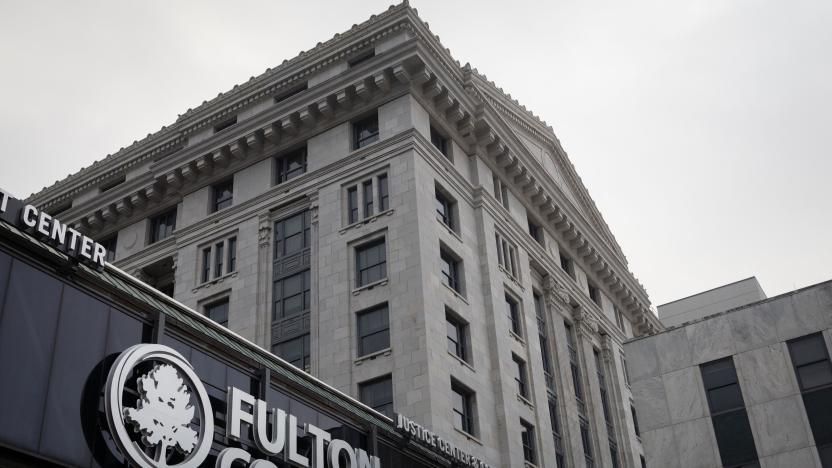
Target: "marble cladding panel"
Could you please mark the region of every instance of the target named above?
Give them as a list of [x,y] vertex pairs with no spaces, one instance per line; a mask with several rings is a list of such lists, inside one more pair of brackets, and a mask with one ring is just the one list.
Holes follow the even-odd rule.
[[738,354],[734,357],[746,405],[753,405],[799,393],[794,372],[788,353],[788,349],[784,343],[778,343]]
[[661,377],[654,377],[636,382],[632,385],[634,397],[634,401],[639,421],[639,425],[641,429],[647,431],[669,425],[670,419],[664,384]]
[[758,456],[763,457],[812,445],[812,441],[805,416],[805,412],[800,395],[796,395],[753,406],[748,409],[750,423],[755,436],[755,441],[757,446]]
[[698,367],[687,367],[687,368],[666,374],[662,376],[671,422],[676,423],[701,418],[707,415],[704,391],[700,373]]
[[672,430],[678,451],[678,457],[680,465],[685,468],[711,468],[719,465],[719,458],[715,446],[712,426],[710,418],[702,418],[674,425]]

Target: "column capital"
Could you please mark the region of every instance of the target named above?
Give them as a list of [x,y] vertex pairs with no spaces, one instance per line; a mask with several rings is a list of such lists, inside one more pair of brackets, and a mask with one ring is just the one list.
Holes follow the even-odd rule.
[[261,217],[258,228],[258,238],[260,247],[268,247],[271,241],[272,221],[267,217]]
[[591,313],[580,306],[578,306],[573,308],[572,312],[572,316],[577,328],[581,334],[587,337],[593,337],[598,335],[598,320]]
[[569,303],[569,296],[565,287],[550,274],[545,277],[544,284],[544,294],[546,302],[549,307],[566,307]]

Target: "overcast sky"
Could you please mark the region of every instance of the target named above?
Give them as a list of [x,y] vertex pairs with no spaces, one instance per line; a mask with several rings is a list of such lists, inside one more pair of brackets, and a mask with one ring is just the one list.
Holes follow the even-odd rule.
[[[769,296],[832,278],[832,183],[832,1],[671,0],[503,2],[418,0],[412,3],[458,61],[470,63],[551,124],[655,305],[755,274]],[[23,197],[176,120],[177,115],[275,65],[388,8],[389,2],[167,1],[0,1],[0,100],[1,186]]]

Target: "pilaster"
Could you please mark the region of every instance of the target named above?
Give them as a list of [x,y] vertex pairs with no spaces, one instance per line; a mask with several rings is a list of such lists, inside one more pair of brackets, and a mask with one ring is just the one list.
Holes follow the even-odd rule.
[[258,251],[256,328],[256,343],[265,349],[270,350],[271,299],[272,243],[272,222],[269,213],[264,213],[259,217],[258,232]]

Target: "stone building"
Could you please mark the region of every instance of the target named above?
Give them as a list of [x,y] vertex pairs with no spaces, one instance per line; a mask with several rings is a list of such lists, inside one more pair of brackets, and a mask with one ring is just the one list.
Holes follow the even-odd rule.
[[657,311],[659,319],[665,327],[675,326],[746,305],[766,299],[767,297],[755,276],[724,285],[664,304],[658,306]]
[[625,347],[641,437],[649,466],[672,467],[823,467],[832,467],[832,366],[828,357],[832,343],[832,281],[820,284],[672,327],[656,334],[626,342]]
[[248,339],[389,416],[400,413],[495,466],[640,466],[641,446],[635,434],[622,350],[623,340],[661,329],[644,289],[629,270],[624,256],[550,127],[468,65],[459,65],[408,3],[395,6],[181,115],[174,123],[31,196],[29,201],[110,246],[113,264],[223,324]]

